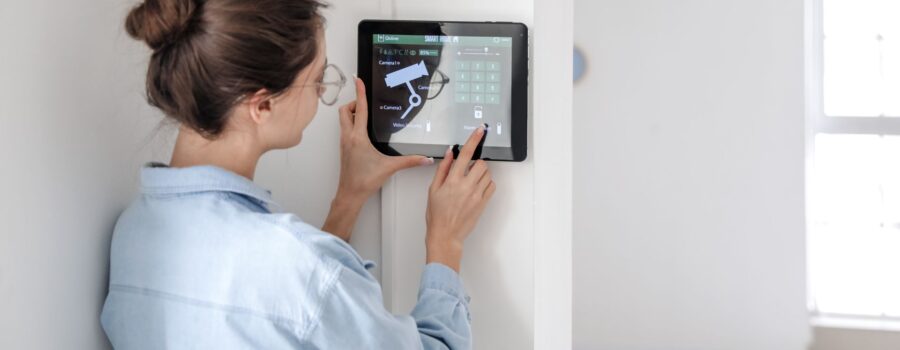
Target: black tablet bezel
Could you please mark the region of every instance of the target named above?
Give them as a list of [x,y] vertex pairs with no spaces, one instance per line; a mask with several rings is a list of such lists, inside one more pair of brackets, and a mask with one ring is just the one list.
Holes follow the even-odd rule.
[[[362,20],[358,27],[358,75],[368,87],[372,84],[373,34],[445,35],[456,36],[499,36],[512,38],[511,115],[511,147],[484,147],[481,151],[481,159],[489,160],[522,162],[527,158],[528,92],[528,27],[521,23],[505,22],[418,21],[376,20]],[[376,149],[385,154],[390,155],[418,154],[441,158],[449,145],[438,145],[378,142],[375,137],[373,118],[369,117],[368,135]],[[373,111],[372,100],[372,89],[367,88],[366,92],[369,110]]]

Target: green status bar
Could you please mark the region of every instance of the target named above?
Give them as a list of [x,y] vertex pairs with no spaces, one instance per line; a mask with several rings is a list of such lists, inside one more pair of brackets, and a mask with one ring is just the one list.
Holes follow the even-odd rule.
[[433,35],[405,35],[383,34],[373,34],[373,43],[378,44],[420,45],[438,45],[442,46],[447,45],[474,46],[503,47],[512,47],[512,37],[493,37],[471,36],[455,36]]

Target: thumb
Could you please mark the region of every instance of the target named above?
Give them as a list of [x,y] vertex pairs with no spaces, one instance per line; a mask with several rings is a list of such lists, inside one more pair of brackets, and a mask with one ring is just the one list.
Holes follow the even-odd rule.
[[391,157],[391,161],[393,170],[397,171],[418,166],[430,165],[434,163],[434,159],[433,158],[417,155],[411,155],[407,156],[401,156]]

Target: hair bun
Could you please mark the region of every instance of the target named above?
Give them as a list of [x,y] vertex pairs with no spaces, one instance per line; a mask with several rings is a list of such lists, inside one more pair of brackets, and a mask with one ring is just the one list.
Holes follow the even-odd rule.
[[130,36],[136,39],[144,41],[152,50],[157,50],[166,45],[177,41],[184,32],[188,29],[197,7],[195,0],[146,0],[131,10],[126,19],[125,27]]

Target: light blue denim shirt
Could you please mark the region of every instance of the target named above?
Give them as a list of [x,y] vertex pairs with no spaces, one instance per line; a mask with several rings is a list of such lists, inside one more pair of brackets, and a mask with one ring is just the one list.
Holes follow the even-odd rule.
[[410,315],[393,315],[384,308],[379,282],[367,271],[373,264],[365,261],[343,240],[301,221],[296,215],[278,212],[269,192],[245,178],[217,167],[205,166],[177,169],[157,165],[141,169],[141,194],[120,217],[115,227],[111,248],[109,291],[101,316],[102,325],[114,348],[122,349],[470,349],[472,344],[467,297],[457,273],[442,264],[429,264],[424,267],[416,305]]

